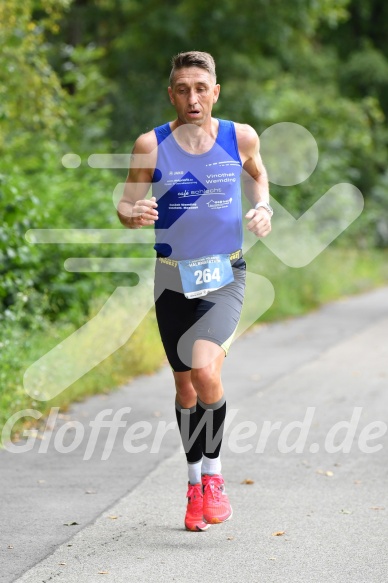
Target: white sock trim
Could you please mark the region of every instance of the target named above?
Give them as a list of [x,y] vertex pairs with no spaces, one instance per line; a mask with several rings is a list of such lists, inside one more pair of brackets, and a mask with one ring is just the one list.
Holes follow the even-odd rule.
[[217,458],[209,458],[205,456],[203,456],[202,463],[202,467],[201,469],[202,475],[205,474],[213,475],[216,474],[221,474],[221,460],[219,455]]
[[202,460],[199,461],[194,463],[188,463],[188,479],[191,485],[192,484],[196,484],[201,483],[201,474]]

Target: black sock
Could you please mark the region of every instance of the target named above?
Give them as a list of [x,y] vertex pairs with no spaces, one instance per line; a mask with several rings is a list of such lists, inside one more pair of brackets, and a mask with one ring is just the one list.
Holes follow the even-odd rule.
[[188,463],[195,463],[201,460],[203,455],[202,446],[202,435],[200,430],[192,441],[191,438],[197,427],[202,416],[201,412],[198,416],[198,407],[194,406],[190,408],[183,408],[176,402],[175,404],[176,416],[179,429],[187,460]]
[[223,431],[224,423],[226,415],[226,401],[224,395],[220,400],[212,404],[205,404],[199,398],[197,404],[197,412],[200,418],[205,417],[205,423],[201,431],[202,447],[203,454],[207,457],[213,459],[217,458],[219,456],[222,443]]

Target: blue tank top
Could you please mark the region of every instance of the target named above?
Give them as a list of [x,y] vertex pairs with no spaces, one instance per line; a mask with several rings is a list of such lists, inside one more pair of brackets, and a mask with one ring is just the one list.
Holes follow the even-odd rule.
[[196,155],[186,152],[176,141],[168,123],[154,129],[158,144],[157,162],[153,177],[152,191],[157,200],[159,217],[155,224],[155,249],[159,254],[176,259],[192,259],[211,254],[228,254],[242,248],[242,218],[240,178],[242,170],[242,165],[238,150],[234,122],[219,119],[219,127],[216,142],[208,152]]

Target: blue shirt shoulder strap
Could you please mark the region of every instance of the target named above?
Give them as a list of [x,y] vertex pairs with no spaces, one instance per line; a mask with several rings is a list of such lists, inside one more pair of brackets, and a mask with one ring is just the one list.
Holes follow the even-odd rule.
[[157,139],[157,141],[158,145],[166,138],[172,133],[171,130],[169,122],[166,122],[168,123],[162,125],[155,128],[154,129]]
[[231,158],[241,163],[238,147],[235,126],[232,121],[219,119],[219,127],[217,139],[217,144],[223,148],[227,154],[231,155]]

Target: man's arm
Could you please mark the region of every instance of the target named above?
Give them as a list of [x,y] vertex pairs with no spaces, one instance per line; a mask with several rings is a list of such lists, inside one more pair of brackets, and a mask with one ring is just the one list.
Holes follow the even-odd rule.
[[131,164],[122,197],[117,207],[117,211],[120,222],[125,226],[129,228],[135,229],[154,224],[158,217],[156,198],[145,199],[150,187],[156,163],[157,153],[157,140],[153,131],[139,137],[136,141],[131,156]]
[[243,172],[242,176],[244,193],[250,202],[253,208],[248,211],[245,217],[248,221],[247,228],[259,237],[264,237],[270,233],[271,229],[271,215],[265,208],[259,207],[256,211],[254,208],[258,203],[269,203],[269,187],[267,174],[260,155],[260,141],[256,132],[251,126],[243,124],[235,124],[237,140],[241,159],[243,164]]

